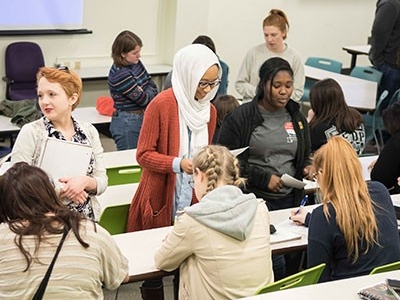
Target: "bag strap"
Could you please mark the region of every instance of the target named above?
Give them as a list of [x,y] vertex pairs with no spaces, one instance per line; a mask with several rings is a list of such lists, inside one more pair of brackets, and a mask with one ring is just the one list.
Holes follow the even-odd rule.
[[45,275],[40,284],[35,294],[32,299],[33,300],[41,300],[43,297],[50,277],[56,260],[64,242],[69,230],[69,228],[65,227],[64,226],[64,230],[63,235],[58,246],[55,254],[47,270]]

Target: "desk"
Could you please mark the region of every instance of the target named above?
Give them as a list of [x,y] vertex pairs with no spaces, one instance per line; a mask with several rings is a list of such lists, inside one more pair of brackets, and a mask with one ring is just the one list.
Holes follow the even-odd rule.
[[359,45],[355,46],[345,46],[341,48],[351,55],[351,63],[350,68],[353,69],[356,64],[357,56],[360,55],[369,55],[370,45]]
[[350,76],[332,72],[317,68],[305,65],[305,73],[306,77],[318,80],[321,80],[327,78],[332,78],[336,80],[340,85],[344,93],[345,99],[348,105],[355,108],[366,110],[374,110],[376,106],[377,88],[377,83],[375,82],[353,77]]
[[104,152],[103,154],[104,164],[106,169],[116,168],[120,167],[131,166],[138,166],[138,164],[136,158],[136,149],[127,149],[129,150],[114,151]]
[[0,115],[0,133],[5,134],[18,133],[20,129],[19,127],[11,122],[11,118],[6,116]]
[[73,117],[77,119],[78,121],[82,121],[90,123],[94,125],[96,125],[109,124],[111,121],[111,117],[109,116],[102,115],[97,111],[95,107],[77,107],[72,113]]
[[362,276],[346,279],[322,283],[284,290],[275,292],[268,293],[250,297],[243,298],[241,299],[256,300],[260,300],[264,299],[273,300],[289,299],[310,300],[322,299],[329,300],[340,300],[344,299],[349,300],[361,300],[357,293],[360,289],[384,282],[386,278],[392,278],[396,279],[400,278],[400,270],[389,272]]
[[[147,230],[125,233],[112,236],[121,250],[123,254],[129,261],[129,270],[130,282],[141,281],[147,279],[161,277],[172,273],[167,272],[156,269],[154,265],[154,254],[157,248],[161,246],[163,238],[171,231],[172,227],[169,227],[165,227]],[[287,253],[306,249],[307,245],[307,235],[303,235],[301,239],[294,240],[281,243],[271,244],[272,254]],[[288,219],[292,208],[275,211],[270,212],[271,224],[278,224]]]
[[139,184],[137,183],[133,183],[131,184],[124,184],[120,185],[108,186],[104,193],[100,195],[96,196],[97,200],[98,200],[101,207],[101,213],[106,207],[110,206],[124,204],[131,203],[132,199],[135,194]]
[[[99,67],[92,67],[79,69],[75,70],[83,81],[94,81],[107,80],[109,71],[111,66],[101,66]],[[152,76],[161,76],[160,85],[160,91],[164,85],[165,76],[173,69],[170,65],[160,64],[155,65],[145,65],[147,72]]]

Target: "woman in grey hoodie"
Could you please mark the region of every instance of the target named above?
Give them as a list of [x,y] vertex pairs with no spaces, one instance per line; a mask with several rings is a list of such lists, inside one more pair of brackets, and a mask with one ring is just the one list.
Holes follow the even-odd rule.
[[193,159],[193,183],[196,196],[200,202],[190,207],[185,208],[177,217],[173,230],[164,241],[162,247],[155,253],[155,265],[162,270],[171,271],[179,267],[180,271],[179,299],[234,299],[254,295],[258,288],[273,281],[273,276],[269,238],[269,216],[268,211],[262,199],[258,199],[252,194],[243,194],[239,187],[244,183],[244,179],[239,176],[239,168],[237,159],[224,146],[210,145],[201,149]]

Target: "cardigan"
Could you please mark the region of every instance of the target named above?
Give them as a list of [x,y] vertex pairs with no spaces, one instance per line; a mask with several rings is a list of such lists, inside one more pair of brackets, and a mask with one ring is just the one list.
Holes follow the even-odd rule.
[[[157,95],[149,105],[145,111],[143,123],[139,137],[138,146],[136,155],[137,161],[143,170],[139,185],[131,204],[128,218],[127,231],[134,231],[167,226],[171,225],[176,177],[172,167],[174,158],[178,157],[179,151],[180,136],[178,110],[178,106],[172,87]],[[208,126],[209,143],[211,143],[216,124],[216,108],[210,103],[210,119]]]
[[[21,161],[27,162],[28,164],[38,166],[40,157],[48,136],[48,132],[45,127],[43,122],[43,118],[24,125],[18,135],[12,151],[11,162],[13,163]],[[94,170],[93,177],[96,181],[97,185],[97,191],[96,195],[102,194],[106,189],[108,182],[106,171],[103,160],[103,150],[98,132],[92,124],[85,122],[80,122],[75,120],[86,135],[93,149],[94,159]],[[92,206],[96,220],[99,219],[101,210],[99,202],[94,195],[89,194],[92,204]]]
[[[249,146],[250,139],[254,129],[262,124],[264,120],[258,107],[257,100],[255,98],[250,102],[243,104],[237,108],[230,114],[225,117],[219,132],[218,140],[218,144],[223,145],[230,149],[235,149]],[[302,181],[304,167],[311,164],[310,153],[311,144],[308,123],[305,117],[299,109],[299,104],[290,99],[286,106],[286,108],[291,117],[298,141],[298,145],[295,160],[296,173],[294,177]],[[250,166],[248,162],[249,156],[249,149],[238,156],[240,166],[241,176],[248,178],[247,186],[248,192],[253,192],[259,197],[257,190],[265,190],[270,180],[272,174],[267,172],[262,168],[257,168],[257,166]],[[304,195],[304,189],[294,189],[295,202],[299,204]]]

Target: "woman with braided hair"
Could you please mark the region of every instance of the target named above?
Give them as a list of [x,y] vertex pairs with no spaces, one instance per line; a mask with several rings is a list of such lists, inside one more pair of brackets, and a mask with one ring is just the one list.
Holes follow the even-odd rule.
[[240,188],[244,183],[244,179],[239,176],[239,168],[238,161],[229,151],[226,147],[215,145],[202,147],[193,159],[193,180],[192,185],[199,203],[186,208],[178,214],[172,231],[164,241],[162,247],[155,253],[155,265],[162,270],[170,271],[180,268],[179,299],[197,299],[200,294],[202,299],[234,299],[254,295],[258,288],[273,281],[273,276],[269,238],[269,217],[268,210],[262,199],[258,199],[252,194],[243,194]]

